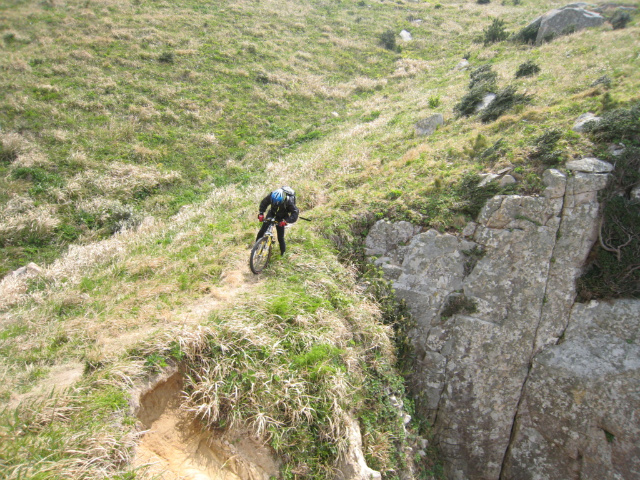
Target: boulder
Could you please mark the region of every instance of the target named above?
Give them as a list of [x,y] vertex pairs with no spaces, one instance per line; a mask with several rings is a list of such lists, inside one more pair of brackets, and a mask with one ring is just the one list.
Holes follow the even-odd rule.
[[602,25],[605,20],[603,16],[595,12],[586,9],[587,4],[572,4],[558,9],[552,10],[533,22],[538,22],[539,26],[535,42],[537,46],[556,37],[572,33],[587,28],[596,27]]
[[463,59],[456,65],[455,69],[458,70],[465,70],[469,68],[470,66],[470,64],[468,60],[467,59]]
[[594,115],[593,113],[588,112],[578,117],[573,127],[573,131],[580,133],[584,132],[586,124],[590,122],[600,122],[601,118]]
[[569,170],[588,173],[607,173],[611,172],[615,168],[610,163],[600,160],[596,158],[589,157],[587,158],[583,158],[578,160],[574,160],[566,163],[565,167]]
[[415,126],[416,134],[422,136],[427,136],[433,134],[437,130],[438,126],[444,124],[444,118],[442,114],[435,114],[427,118],[421,120],[417,122]]

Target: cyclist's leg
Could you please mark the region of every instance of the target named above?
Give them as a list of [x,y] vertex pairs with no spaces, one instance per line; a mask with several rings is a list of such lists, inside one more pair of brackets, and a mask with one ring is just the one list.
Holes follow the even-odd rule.
[[263,223],[257,235],[256,240],[256,241],[260,239],[264,234],[266,231],[268,227],[268,222],[263,222]]
[[279,245],[280,247],[281,255],[285,255],[284,254],[286,250],[285,235],[285,227],[282,227],[278,225],[276,227]]

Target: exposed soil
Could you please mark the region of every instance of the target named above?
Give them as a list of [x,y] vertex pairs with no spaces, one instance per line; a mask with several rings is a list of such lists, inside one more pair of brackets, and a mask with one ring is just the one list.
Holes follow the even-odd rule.
[[231,434],[221,434],[203,431],[198,421],[180,409],[182,384],[182,378],[179,371],[162,379],[141,394],[135,413],[146,430],[137,448],[134,465],[140,468],[137,478],[146,479],[179,480],[267,480],[271,477],[278,477],[279,465],[267,447],[254,440],[239,433]]

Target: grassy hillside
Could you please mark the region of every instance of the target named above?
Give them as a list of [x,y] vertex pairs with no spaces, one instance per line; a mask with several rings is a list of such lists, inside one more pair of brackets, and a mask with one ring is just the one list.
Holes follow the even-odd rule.
[[[519,183],[507,191],[535,194],[540,188],[539,172],[575,157],[603,152],[607,145],[570,131],[575,119],[584,112],[605,113],[640,101],[640,59],[636,19],[617,31],[609,25],[559,38],[538,47],[505,41],[484,42],[493,18],[503,19],[506,32],[515,33],[536,16],[563,2],[383,1],[240,2],[213,4],[191,1],[47,1],[38,3],[0,0],[0,205],[0,276],[32,260],[46,268],[41,276],[3,280],[0,298],[1,398],[6,407],[0,416],[0,466],[9,478],[145,478],[132,461],[139,426],[128,405],[134,387],[174,364],[185,372],[183,407],[212,429],[244,427],[266,439],[284,461],[282,477],[328,478],[337,457],[344,451],[345,411],[359,419],[368,464],[393,479],[412,461],[403,449],[421,427],[416,420],[407,434],[389,396],[404,397],[402,380],[397,371],[392,323],[403,315],[378,281],[360,277],[361,239],[374,220],[385,217],[453,231],[462,228],[493,190],[475,189],[475,174],[512,166]],[[289,253],[256,278],[247,269],[248,250],[257,230],[257,202],[273,187],[288,183],[298,191],[299,205],[312,222],[299,222],[288,231]],[[456,116],[457,107],[469,90],[470,72],[490,64],[497,88],[512,87],[529,98],[484,124],[478,115]],[[430,138],[415,135],[415,122],[434,113],[443,113],[446,123]],[[427,477],[440,471],[431,453],[416,466]],[[381,42],[386,31],[413,33],[410,43],[392,35],[397,47]],[[541,67],[536,75],[515,78],[517,69],[528,61]],[[471,69],[455,68],[464,56]]]

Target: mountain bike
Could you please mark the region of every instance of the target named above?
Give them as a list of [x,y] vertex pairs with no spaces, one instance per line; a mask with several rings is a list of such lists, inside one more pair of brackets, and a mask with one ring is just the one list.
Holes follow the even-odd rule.
[[250,267],[253,273],[256,274],[260,273],[268,264],[271,256],[273,245],[276,239],[275,238],[274,228],[277,223],[273,218],[268,218],[263,221],[270,223],[262,237],[256,241],[252,248],[250,255]]

